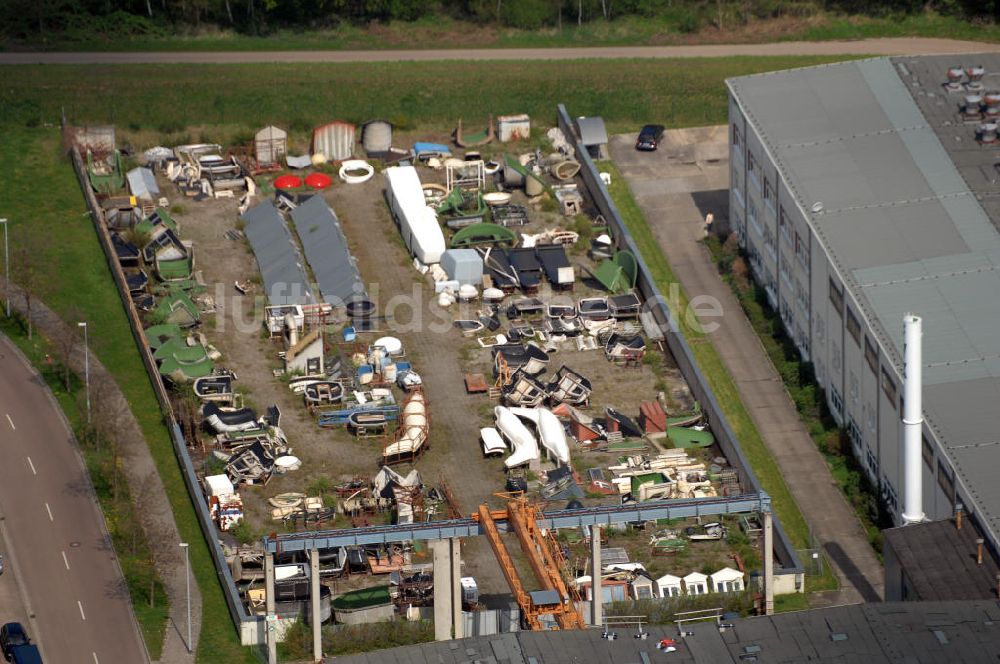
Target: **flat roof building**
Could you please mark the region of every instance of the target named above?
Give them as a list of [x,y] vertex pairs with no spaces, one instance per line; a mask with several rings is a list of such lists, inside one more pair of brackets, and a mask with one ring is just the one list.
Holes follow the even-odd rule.
[[[812,362],[834,417],[849,433],[857,457],[900,523],[903,470],[901,435],[903,314],[910,311],[923,318],[924,429],[923,434],[923,508],[929,519],[950,517],[958,500],[976,517],[994,550],[1000,541],[1000,334],[1000,185],[995,126],[980,127],[1000,115],[1000,96],[986,95],[993,76],[1000,73],[1000,54],[979,55],[877,58],[730,79],[730,222],[748,256],[751,269],[804,358]],[[982,65],[987,76],[955,74]]]

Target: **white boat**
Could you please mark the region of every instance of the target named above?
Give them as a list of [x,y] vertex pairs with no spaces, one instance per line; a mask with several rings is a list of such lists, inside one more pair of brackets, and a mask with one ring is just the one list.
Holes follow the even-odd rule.
[[383,451],[383,459],[387,462],[413,458],[419,453],[427,438],[429,429],[424,396],[421,391],[412,392],[404,404],[401,416],[401,425],[398,430],[396,439],[385,447]]
[[510,409],[503,406],[496,406],[495,413],[497,427],[509,441],[514,451],[505,461],[505,467],[510,468],[519,466],[539,458],[539,451],[538,444],[534,436],[514,413]]
[[500,454],[506,451],[507,447],[501,435],[495,428],[489,427],[485,427],[480,429],[480,436],[484,455]]
[[248,431],[261,428],[255,412],[250,408],[224,408],[210,402],[203,407],[203,413],[206,423],[217,433]]
[[547,449],[550,454],[562,464],[568,464],[570,459],[569,447],[563,426],[553,412],[547,408],[534,408],[512,407],[508,409],[517,416],[530,420],[536,425],[542,445]]
[[290,379],[288,383],[289,388],[296,394],[300,394],[305,391],[305,388],[309,385],[321,382],[325,382],[329,379],[323,374],[316,374],[312,375],[297,376]]

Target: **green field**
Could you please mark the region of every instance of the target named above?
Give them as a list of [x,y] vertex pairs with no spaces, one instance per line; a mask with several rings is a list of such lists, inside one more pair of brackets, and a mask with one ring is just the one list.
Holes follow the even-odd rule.
[[[725,77],[828,62],[837,59],[772,57],[649,61],[582,61],[578,62],[371,64],[361,65],[115,66],[93,67],[49,66],[4,67],[0,95],[0,126],[5,130],[0,152],[6,171],[0,182],[1,213],[11,220],[10,246],[31,245],[39,264],[38,295],[69,320],[82,315],[90,322],[91,346],[118,381],[142,427],[165,484],[182,537],[193,542],[192,563],[203,595],[203,625],[198,662],[255,662],[251,654],[239,648],[224,600],[155,400],[70,165],[61,153],[58,126],[63,109],[70,123],[116,123],[123,139],[132,140],[137,148],[202,140],[225,141],[269,122],[290,127],[292,142],[306,143],[311,126],[336,118],[359,121],[384,116],[406,127],[438,132],[451,128],[460,115],[469,121],[501,113],[528,112],[542,128],[554,124],[556,103],[564,102],[573,115],[602,114],[612,131],[624,131],[655,118],[675,127],[725,122],[728,104],[722,83]],[[799,543],[802,531],[794,514],[778,514]],[[721,384],[717,393],[723,401],[729,396]],[[706,364],[706,372],[722,370]]]
[[327,64],[39,66],[4,67],[0,97],[0,118],[22,126],[57,125],[63,110],[71,123],[114,123],[127,133],[140,133],[151,140],[214,139],[221,127],[253,129],[273,122],[292,130],[292,140],[306,141],[311,128],[334,118],[358,122],[379,117],[391,120],[401,129],[452,129],[460,116],[469,124],[505,113],[527,113],[544,125],[554,122],[555,105],[562,101],[574,115],[603,115],[611,131],[629,129],[653,119],[672,126],[695,126],[725,122],[728,98],[722,81],[728,77],[843,60],[847,57],[731,57],[693,60],[600,60],[484,63],[474,62]]

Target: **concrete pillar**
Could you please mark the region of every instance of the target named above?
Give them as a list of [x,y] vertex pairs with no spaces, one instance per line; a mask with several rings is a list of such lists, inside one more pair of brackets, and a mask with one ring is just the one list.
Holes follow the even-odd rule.
[[591,534],[591,567],[592,589],[591,614],[591,625],[597,627],[602,626],[603,622],[603,604],[602,606],[603,595],[601,580],[602,567],[601,562],[601,527],[597,525],[590,526]]
[[462,637],[463,632],[460,574],[460,545],[457,539],[432,541],[434,585],[434,611],[435,639],[439,641]]
[[264,557],[266,603],[265,604],[265,636],[268,654],[268,664],[277,664],[277,642],[276,635],[277,619],[275,605],[275,575],[273,554],[265,552]]
[[462,606],[461,565],[461,551],[460,540],[456,538],[449,539],[450,547],[451,561],[450,578],[453,610],[452,617],[452,626],[455,639],[459,639],[464,637],[464,620]]
[[772,515],[770,511],[763,512],[764,527],[763,550],[762,555],[764,563],[764,611],[765,615],[772,615],[774,611],[774,581],[773,558],[773,534]]
[[311,622],[313,637],[313,660],[319,663],[322,659],[321,610],[320,577],[319,552],[317,548],[313,548],[310,552],[311,586]]

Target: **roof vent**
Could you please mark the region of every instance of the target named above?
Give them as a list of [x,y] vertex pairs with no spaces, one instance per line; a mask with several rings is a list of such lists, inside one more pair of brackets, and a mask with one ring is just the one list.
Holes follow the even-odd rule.
[[982,115],[982,105],[983,97],[977,94],[970,94],[965,96],[962,111],[963,118],[968,121],[971,121],[980,119]]
[[962,82],[965,74],[964,69],[960,66],[953,66],[948,69],[947,74],[947,78],[948,80],[945,86],[950,92],[961,92],[963,89]]
[[970,91],[979,91],[983,89],[983,85],[981,80],[985,74],[985,70],[983,66],[979,65],[965,68],[966,77],[968,77],[968,81],[966,84],[966,89]]
[[998,126],[996,123],[990,122],[978,126],[976,130],[977,140],[982,144],[993,144],[997,142],[997,132]]

